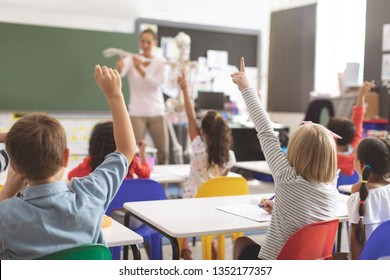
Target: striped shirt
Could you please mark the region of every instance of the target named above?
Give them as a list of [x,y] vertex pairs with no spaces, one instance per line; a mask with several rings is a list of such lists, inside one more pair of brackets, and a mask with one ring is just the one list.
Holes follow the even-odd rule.
[[264,243],[261,247],[259,254],[259,259],[277,259],[279,253],[289,237],[299,229],[305,225],[320,221],[333,219],[338,205],[338,193],[336,187],[330,184],[310,183],[300,176],[289,163],[285,155],[281,150],[279,141],[275,134],[270,120],[254,88],[248,88],[242,91],[243,97],[252,120],[255,126],[261,147],[274,179],[275,185],[275,203],[269,228]]

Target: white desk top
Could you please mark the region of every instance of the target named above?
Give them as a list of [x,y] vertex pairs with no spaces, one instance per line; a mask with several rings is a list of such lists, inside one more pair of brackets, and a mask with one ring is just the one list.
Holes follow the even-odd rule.
[[342,185],[338,186],[338,190],[342,192],[350,194],[351,192],[352,187],[353,185],[351,184],[347,184],[349,185]]
[[265,161],[240,161],[242,162],[237,162],[235,165],[236,168],[239,168],[247,170],[264,174],[268,175],[272,175],[269,167],[267,162]]
[[[152,179],[163,184],[168,183],[184,183],[187,179],[189,175],[190,171],[190,164],[173,164],[169,165],[155,165],[151,174],[150,179]],[[241,177],[241,175],[233,172],[229,172],[228,176],[237,177]]]
[[114,220],[112,220],[112,225],[109,227],[103,228],[102,230],[108,247],[114,247],[119,246],[139,244],[143,243],[143,237],[118,222]]
[[[124,203],[124,208],[143,219],[148,223],[160,229],[171,236],[176,238],[228,233],[230,232],[251,231],[268,229],[269,222],[258,222],[218,210],[216,207],[227,205],[245,203],[250,203],[251,198],[256,197],[268,197],[273,194],[258,194],[254,195],[230,196],[221,197],[178,199],[154,201],[134,202]],[[347,210],[347,202],[348,196],[341,195],[340,207],[345,209],[344,214]],[[342,221],[346,221],[348,217],[346,215],[339,218]]]

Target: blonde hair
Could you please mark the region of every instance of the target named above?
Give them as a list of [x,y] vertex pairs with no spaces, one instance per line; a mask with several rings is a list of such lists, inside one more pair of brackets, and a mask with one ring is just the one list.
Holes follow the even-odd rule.
[[287,158],[290,164],[296,171],[296,172],[306,180],[315,183],[328,183],[334,180],[337,174],[337,151],[335,142],[330,132],[322,126],[317,124],[305,124],[298,128],[292,135],[289,142],[287,153]]

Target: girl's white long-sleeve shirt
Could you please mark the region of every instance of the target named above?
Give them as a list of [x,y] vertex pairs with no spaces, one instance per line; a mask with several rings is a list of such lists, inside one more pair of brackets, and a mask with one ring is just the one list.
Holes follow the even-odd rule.
[[294,168],[290,165],[285,155],[281,149],[278,138],[275,136],[272,124],[254,88],[248,88],[241,91],[251,118],[254,123],[259,141],[266,160],[269,166],[275,182],[275,203],[269,228],[264,243],[261,247],[259,254],[259,259],[277,259],[279,253],[289,237],[299,229],[305,225],[320,221],[334,219],[338,204],[338,192],[335,186],[328,184],[312,183],[307,181],[296,172]]

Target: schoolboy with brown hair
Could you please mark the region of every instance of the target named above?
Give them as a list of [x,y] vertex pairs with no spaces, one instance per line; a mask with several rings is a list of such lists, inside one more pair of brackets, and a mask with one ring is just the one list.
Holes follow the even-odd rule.
[[[55,252],[84,244],[105,243],[102,235],[101,226],[103,214],[116,193],[127,173],[129,165],[136,151],[136,145],[130,120],[128,116],[121,88],[121,79],[119,73],[115,70],[97,65],[94,76],[97,84],[105,96],[111,111],[114,125],[114,134],[117,150],[106,157],[103,163],[88,176],[71,180],[68,184],[61,180],[69,158],[69,149],[67,148],[65,130],[58,121],[49,116],[39,113],[26,115],[16,122],[6,136],[6,149],[10,157],[11,167],[4,188],[0,194],[0,254],[3,259],[34,259]],[[14,196],[23,189],[21,197]]]

